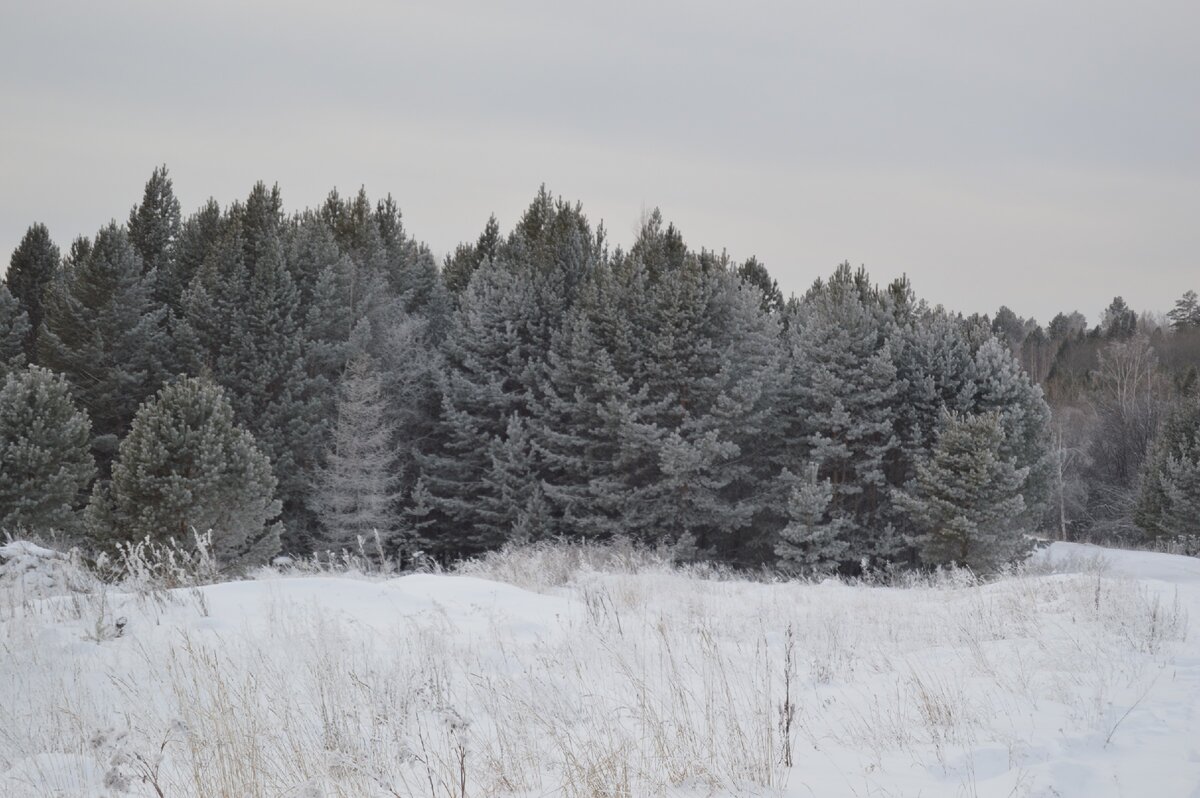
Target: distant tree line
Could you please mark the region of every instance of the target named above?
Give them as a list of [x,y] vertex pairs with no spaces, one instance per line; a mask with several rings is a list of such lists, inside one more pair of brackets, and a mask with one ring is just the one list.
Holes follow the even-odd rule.
[[[846,263],[800,296],[786,299],[762,263],[689,247],[677,229],[652,212],[629,248],[613,247],[580,208],[541,190],[507,234],[492,217],[479,236],[439,262],[405,228],[395,202],[332,193],[319,208],[287,215],[278,189],[257,183],[246,199],[222,209],[214,200],[184,218],[166,169],[159,168],[124,224],[112,223],[60,252],[44,225],[33,224],[13,254],[0,297],[0,529],[51,535],[97,550],[141,538],[186,540],[211,529],[217,554],[231,568],[343,548],[377,536],[392,557],[452,560],[520,540],[629,538],[674,547],[678,557],[814,571],[963,564],[987,569],[1025,556],[1029,533],[1066,526],[1074,536],[1095,529],[1105,501],[1120,501],[1128,522],[1148,536],[1176,534],[1197,455],[1195,402],[1171,402],[1187,394],[1181,333],[1194,317],[1152,334],[1122,306],[1111,308],[1099,333],[1075,317],[1057,317],[1046,332],[1002,309],[995,319],[955,314],[919,301],[905,278],[881,286]],[[1154,435],[1167,415],[1171,439]],[[1124,438],[1098,430],[1111,423]]]
[[1200,454],[1195,445],[1200,422],[1197,412],[1200,360],[1200,302],[1195,291],[1187,290],[1166,315],[1138,314],[1118,295],[1102,313],[1098,324],[1090,327],[1080,312],[1058,313],[1045,329],[1002,306],[992,321],[994,331],[1020,359],[1025,370],[1042,385],[1052,410],[1051,439],[1055,469],[1052,496],[1044,526],[1062,538],[1130,542],[1171,539],[1196,549],[1200,534],[1200,516],[1193,511],[1200,496]]

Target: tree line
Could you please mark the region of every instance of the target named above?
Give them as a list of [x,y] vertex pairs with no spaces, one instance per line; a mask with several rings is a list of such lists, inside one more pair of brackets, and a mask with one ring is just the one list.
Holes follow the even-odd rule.
[[1059,538],[1136,543],[1140,541],[1168,539],[1200,552],[1200,469],[1197,435],[1200,430],[1200,302],[1195,291],[1187,290],[1166,314],[1137,313],[1118,295],[1091,327],[1080,312],[1058,313],[1045,329],[1002,306],[993,319],[993,330],[1020,359],[1027,372],[1042,385],[1052,410],[1051,441],[1055,466],[1053,493],[1044,526]]
[[[492,217],[476,240],[462,244],[441,262],[406,230],[394,200],[332,194],[319,208],[287,214],[278,188],[257,183],[245,199],[222,208],[212,200],[184,218],[166,167],[155,170],[125,223],[112,223],[60,252],[44,225],[32,225],[12,256],[0,299],[0,528],[38,533],[96,550],[141,538],[187,540],[191,532],[211,530],[219,559],[232,568],[266,562],[276,555],[337,551],[376,536],[391,557],[451,560],[520,540],[629,538],[674,548],[678,557],[811,571],[960,564],[987,569],[1024,557],[1031,533],[1068,523],[1083,535],[1078,483],[1092,484],[1069,411],[1112,387],[1134,409],[1147,391],[1108,386],[1105,368],[1142,333],[1117,312],[1099,334],[1069,317],[1052,323],[1053,355],[1014,313],[967,317],[920,301],[905,278],[881,285],[846,263],[798,297],[785,298],[763,264],[689,246],[658,211],[648,215],[630,247],[614,247],[580,207],[542,189],[507,234]],[[1142,454],[1121,467],[1135,471],[1127,516],[1147,535],[1174,534],[1147,519],[1179,511],[1180,462],[1195,454],[1195,419],[1182,416],[1162,428],[1191,441],[1190,455],[1149,431]],[[1168,327],[1151,351],[1174,347],[1181,333]],[[1141,473],[1156,462],[1159,488]]]

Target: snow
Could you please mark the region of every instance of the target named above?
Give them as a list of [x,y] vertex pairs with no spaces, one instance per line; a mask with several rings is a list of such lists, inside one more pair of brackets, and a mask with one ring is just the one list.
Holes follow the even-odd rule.
[[[261,574],[258,579],[171,590],[70,589],[51,596],[25,594],[36,559],[61,572],[66,560],[9,543],[0,554],[23,564],[21,574],[0,577],[0,796],[30,796],[278,795],[597,796],[1031,796],[1089,798],[1143,794],[1164,798],[1200,797],[1200,637],[1187,621],[1200,615],[1200,559],[1057,543],[1039,552],[1029,568],[988,583],[959,572],[897,588],[845,583],[771,583],[715,578],[658,566],[577,570],[548,581],[541,560],[511,561],[497,571],[523,587],[473,575],[406,575],[398,578]],[[82,585],[85,580],[55,578],[36,583]]]
[[0,558],[7,560],[14,560],[18,558],[53,559],[61,556],[58,552],[32,543],[28,541],[18,540],[0,545]]
[[1056,542],[1039,554],[1039,559],[1050,564],[1058,564],[1094,560],[1099,561],[1109,573],[1140,580],[1195,585],[1200,584],[1200,558],[1145,551],[1116,550],[1087,544]]

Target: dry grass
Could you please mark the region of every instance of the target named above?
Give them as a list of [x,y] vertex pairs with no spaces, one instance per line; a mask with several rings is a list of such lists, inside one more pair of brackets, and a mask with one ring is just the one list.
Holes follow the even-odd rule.
[[296,600],[288,587],[314,581],[275,576],[253,595],[259,606],[245,618],[227,618],[210,606],[220,588],[157,588],[153,563],[128,568],[124,583],[109,584],[68,557],[49,566],[57,575],[34,596],[23,579],[6,578],[0,591],[0,775],[20,763],[32,796],[50,784],[103,779],[111,796],[329,797],[546,795],[597,798],[684,794],[780,794],[819,765],[867,775],[903,759],[956,775],[968,792],[975,776],[962,757],[980,743],[1007,746],[1014,762],[1030,734],[1028,716],[1048,708],[1079,733],[1114,733],[1111,699],[1144,690],[1165,652],[1182,637],[1186,619],[1177,604],[1091,567],[1064,574],[1017,572],[987,585],[960,571],[911,580],[903,588],[749,581],[672,565],[669,554],[622,545],[514,548],[462,566],[461,574],[500,580],[558,598],[557,618],[525,630],[520,619],[488,606],[472,610],[470,632],[460,628],[461,613],[432,611],[364,621],[319,600]]

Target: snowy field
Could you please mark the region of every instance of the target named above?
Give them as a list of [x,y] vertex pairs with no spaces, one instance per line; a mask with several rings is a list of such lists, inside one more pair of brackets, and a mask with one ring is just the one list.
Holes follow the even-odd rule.
[[367,576],[259,574],[255,580],[173,590],[101,587],[64,561],[45,561],[34,549],[8,563],[0,592],[0,796],[207,796],[211,797],[528,796],[1015,796],[1200,798],[1200,636],[1187,618],[1200,618],[1200,559],[1056,543],[1025,570],[987,584],[956,573],[902,587],[837,583],[762,583],[676,570],[645,554],[554,548],[497,555],[456,575]]

